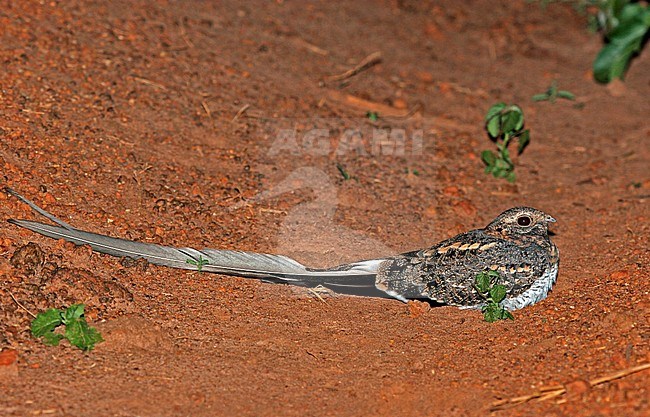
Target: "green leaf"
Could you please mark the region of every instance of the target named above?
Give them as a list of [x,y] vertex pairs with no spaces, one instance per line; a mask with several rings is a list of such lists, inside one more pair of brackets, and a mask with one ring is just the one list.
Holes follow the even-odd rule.
[[530,133],[528,129],[527,128],[518,138],[518,154],[521,154],[529,143],[530,141]]
[[517,118],[517,114],[512,112],[507,112],[509,113],[506,113],[501,116],[502,126],[501,125],[503,133],[512,133],[515,129],[515,127],[518,121]]
[[96,343],[103,341],[101,334],[94,328],[89,326],[84,318],[77,318],[66,324],[65,336],[71,344],[83,350],[89,350],[93,349]]
[[537,102],[549,100],[550,96],[550,95],[546,93],[542,93],[540,94],[536,94],[532,96],[532,100]]
[[512,313],[493,302],[488,302],[482,309],[484,320],[488,322],[494,322],[500,320],[506,320],[504,319],[514,320]]
[[559,97],[570,100],[575,100],[575,95],[572,93],[568,91],[564,90],[561,90],[557,92],[558,97]]
[[500,114],[502,110],[506,107],[506,104],[502,102],[499,102],[490,107],[486,115],[485,120],[487,122],[492,119],[496,116]]
[[509,171],[505,177],[505,178],[507,181],[512,183],[515,182],[516,178],[516,174],[512,171]]
[[494,302],[498,304],[499,303],[505,298],[506,292],[506,287],[503,285],[499,284],[492,287],[489,292],[491,298]]
[[500,315],[499,306],[493,303],[487,303],[483,308],[483,313],[485,321],[490,322],[494,322],[500,319]]
[[348,173],[343,165],[339,163],[337,163],[336,166],[343,179],[347,181],[348,180],[351,178],[350,174]]
[[84,309],[85,305],[83,304],[76,304],[67,308],[63,315],[63,323],[67,325],[69,323],[73,321],[82,317],[84,313]]
[[608,35],[609,43],[602,48],[593,64],[593,68],[594,78],[601,83],[607,83],[616,78],[622,78],[624,72],[633,54],[639,51],[643,40],[646,33],[650,27],[650,7],[642,5],[638,3],[628,4],[622,9],[619,24]]
[[517,131],[522,128],[524,122],[523,113],[520,107],[514,105],[510,105],[507,110],[502,116],[502,131],[505,133],[512,133]]
[[497,158],[493,151],[489,150],[486,150],[481,153],[481,158],[484,163],[489,167],[494,166]]
[[38,314],[36,318],[32,321],[31,326],[31,330],[32,334],[36,337],[42,337],[47,333],[52,331],[58,326],[62,323],[62,312],[57,309],[50,309]]
[[487,273],[487,275],[490,279],[490,283],[494,283],[497,282],[500,277],[500,273],[494,270],[489,270]]
[[495,138],[495,139],[499,137],[501,133],[501,119],[500,115],[497,115],[487,121],[486,126],[486,130],[487,130],[490,137]]
[[208,259],[204,258],[200,255],[199,256],[198,260],[196,260],[192,258],[186,260],[186,263],[196,266],[199,273],[202,272],[203,266],[207,265],[210,263]]
[[484,272],[483,272],[479,274],[478,274],[475,279],[475,283],[477,288],[480,293],[484,294],[488,293],[488,292],[490,288],[490,279],[488,275]]
[[486,129],[491,138],[495,139],[499,137],[501,133],[501,124],[502,126],[501,118],[501,114],[502,110],[506,107],[505,103],[500,102],[492,106],[488,111],[485,118],[486,125]]
[[494,166],[500,171],[508,168],[506,161],[501,158],[497,158],[495,161],[495,162]]
[[60,334],[49,331],[43,335],[43,341],[46,345],[53,346],[58,346],[60,340],[64,338],[64,336]]

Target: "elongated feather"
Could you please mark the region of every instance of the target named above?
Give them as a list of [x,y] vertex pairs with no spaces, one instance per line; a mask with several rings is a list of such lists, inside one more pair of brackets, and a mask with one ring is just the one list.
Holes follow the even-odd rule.
[[259,279],[270,282],[291,284],[310,287],[322,285],[340,293],[377,297],[391,297],[375,287],[375,277],[379,266],[383,260],[369,260],[327,269],[311,269],[286,256],[240,251],[208,249],[179,248],[139,242],[116,238],[77,229],[57,218],[11,189],[6,190],[39,213],[59,225],[57,226],[26,220],[9,219],[9,222],[53,239],[63,239],[78,245],[89,245],[94,251],[119,257],[128,257],[134,259],[144,259],[153,264],[183,269],[198,270],[201,263],[201,271]]

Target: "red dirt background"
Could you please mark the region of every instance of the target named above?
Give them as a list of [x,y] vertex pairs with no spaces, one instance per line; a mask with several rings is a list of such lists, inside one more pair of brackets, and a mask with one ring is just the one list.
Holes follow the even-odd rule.
[[[483,226],[505,208],[525,203],[557,217],[553,238],[562,252],[559,280],[548,300],[515,313],[516,321],[487,324],[478,312],[387,300],[317,295],[290,287],[126,262],[0,223],[0,414],[71,416],[359,415],[502,416],[649,416],[649,370],[591,387],[585,381],[650,362],[649,234],[650,205],[649,47],[634,61],[624,82],[604,87],[593,82],[589,69],[602,41],[585,29],[585,17],[564,6],[541,7],[523,1],[419,2],[404,1],[331,3],[275,2],[1,1],[0,180],[79,228],[115,236],[173,245],[237,249],[288,254],[308,263],[325,265],[425,247],[459,232]],[[280,129],[325,125],[335,140],[346,127],[371,126],[364,113],[378,109],[380,126],[424,131],[423,151],[400,156],[342,153],[270,152]],[[483,129],[483,115],[496,100],[522,105],[533,141],[517,162],[518,181],[512,185],[484,174],[479,152],[492,146]],[[88,318],[107,339],[88,354],[66,345],[47,347],[29,335],[29,313],[62,306],[86,302]],[[529,394],[555,384],[566,384],[567,394],[490,412],[493,401]],[[328,76],[341,74],[378,50],[383,62],[345,81],[322,81]],[[577,101],[531,102],[553,82],[577,95]],[[28,207],[1,193],[1,218],[33,218]],[[294,182],[273,197],[251,201],[251,197],[280,185],[289,176]],[[337,164],[354,178],[344,181]]]

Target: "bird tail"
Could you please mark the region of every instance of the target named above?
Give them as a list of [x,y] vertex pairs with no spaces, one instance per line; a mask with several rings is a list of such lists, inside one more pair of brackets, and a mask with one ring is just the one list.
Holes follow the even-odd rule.
[[263,280],[269,282],[290,284],[307,287],[324,286],[338,293],[376,297],[390,297],[375,287],[375,279],[379,265],[383,260],[362,261],[329,269],[311,269],[286,256],[242,251],[207,249],[180,248],[120,239],[81,230],[75,228],[42,209],[10,188],[5,188],[6,192],[18,198],[40,214],[57,224],[57,226],[26,220],[8,219],[11,223],[51,238],[62,239],[77,245],[89,245],[94,251],[118,257],[126,257],[134,259],[144,259],[153,264],[183,269],[196,270]]

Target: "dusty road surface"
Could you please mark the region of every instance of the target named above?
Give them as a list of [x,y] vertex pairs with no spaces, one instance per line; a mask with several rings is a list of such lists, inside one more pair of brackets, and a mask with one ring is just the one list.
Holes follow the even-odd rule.
[[[237,249],[287,254],[310,265],[323,266],[426,247],[454,234],[484,225],[505,208],[526,204],[551,213],[558,221],[551,229],[562,256],[558,282],[547,300],[515,313],[515,321],[486,324],[478,312],[387,300],[336,296],[247,280],[128,262],[42,237],[8,224],[6,218],[36,218],[26,206],[2,193],[0,204],[0,416],[402,416],[649,416],[650,369],[609,380],[609,376],[650,362],[650,254],[650,127],[648,123],[650,47],[633,62],[624,83],[605,87],[594,82],[589,71],[602,40],[585,29],[585,17],[565,6],[540,7],[526,2],[376,1],[342,3],[158,1],[70,1],[2,1],[0,8],[0,185],[12,187],[76,227],[123,238],[181,246]],[[479,153],[494,147],[483,129],[483,114],[497,100],[522,106],[532,142],[516,162],[517,181],[513,184],[485,175]],[[105,341],[86,354],[66,343],[49,348],[29,335],[30,314],[85,302],[88,320],[102,332]],[[533,102],[530,97],[547,89],[554,81],[577,96],[576,101]],[[529,395],[557,386],[547,397],[492,410],[497,400]],[[395,146],[394,136],[372,138],[373,128],[404,137],[404,149]]]

